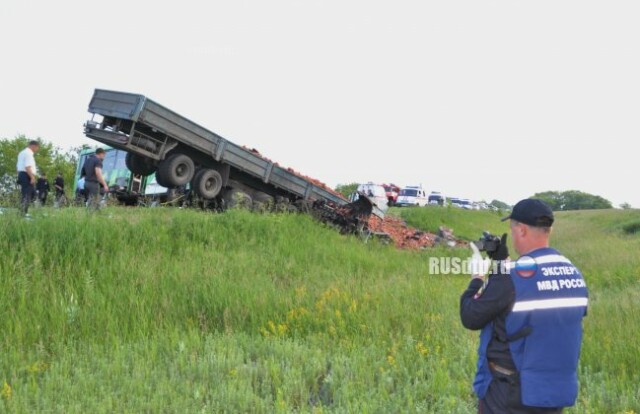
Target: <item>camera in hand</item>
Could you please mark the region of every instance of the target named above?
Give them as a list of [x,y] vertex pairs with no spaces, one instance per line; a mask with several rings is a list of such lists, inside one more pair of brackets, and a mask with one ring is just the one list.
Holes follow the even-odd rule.
[[484,231],[482,237],[478,240],[473,242],[480,251],[485,251],[489,254],[496,252],[500,246],[501,240],[499,237],[492,234],[487,231]]

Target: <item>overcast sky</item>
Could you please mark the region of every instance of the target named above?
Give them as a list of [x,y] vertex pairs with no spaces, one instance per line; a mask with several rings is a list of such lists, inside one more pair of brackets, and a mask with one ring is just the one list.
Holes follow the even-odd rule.
[[141,93],[238,144],[254,147],[268,157],[332,185],[357,181],[394,182],[400,185],[422,184],[428,191],[439,190],[449,195],[477,199],[500,199],[511,203],[540,191],[575,189],[604,196],[616,205],[625,201],[640,208],[638,139],[640,135],[640,2],[636,1],[327,1],[189,1],[171,2],[120,0],[79,2],[4,0],[0,2],[0,137],[10,138],[19,133],[43,138],[65,148],[91,142],[81,130],[94,87]]

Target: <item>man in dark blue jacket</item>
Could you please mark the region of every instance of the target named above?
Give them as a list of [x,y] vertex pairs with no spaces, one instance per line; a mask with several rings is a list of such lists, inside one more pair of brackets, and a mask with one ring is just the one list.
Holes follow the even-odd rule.
[[100,206],[100,190],[103,189],[105,193],[109,192],[109,189],[103,175],[103,161],[106,155],[104,148],[98,148],[95,153],[86,160],[83,166],[83,175],[85,179],[85,184],[84,184],[86,196],[88,199],[87,208],[97,210]]
[[502,220],[510,219],[510,228],[514,246],[520,257],[516,262],[509,262],[505,233],[497,249],[488,255],[499,265],[484,284],[483,274],[474,274],[468,287],[461,297],[460,308],[462,323],[468,329],[481,330],[477,371],[474,383],[474,389],[479,399],[479,412],[484,414],[493,413],[561,413],[563,407],[574,405],[578,392],[577,369],[582,337],[582,319],[586,315],[588,292],[582,274],[570,261],[556,250],[549,247],[549,238],[554,218],[551,210],[542,200],[526,199],[516,204],[510,215]]

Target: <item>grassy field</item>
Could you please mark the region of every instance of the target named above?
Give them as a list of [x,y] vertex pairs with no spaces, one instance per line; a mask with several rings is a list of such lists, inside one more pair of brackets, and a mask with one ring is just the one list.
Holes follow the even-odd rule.
[[[468,281],[466,276],[429,276],[428,257],[446,255],[468,257],[468,251],[442,248],[416,253],[342,236],[302,215],[257,215],[241,211],[213,214],[187,210],[110,208],[94,216],[78,209],[34,211],[35,220],[25,221],[7,212],[0,219],[0,412],[110,413],[115,412],[338,412],[391,413],[395,412],[472,413],[476,409],[471,384],[476,362],[477,332],[465,331],[458,319],[458,298]],[[590,211],[558,214],[553,243],[582,269],[592,293],[580,369],[581,391],[575,413],[640,413],[639,332],[640,324],[640,234],[629,231],[640,221],[640,211]],[[485,229],[498,233],[508,230],[496,213],[428,208],[395,211],[423,230],[448,225],[460,236],[474,239]]]

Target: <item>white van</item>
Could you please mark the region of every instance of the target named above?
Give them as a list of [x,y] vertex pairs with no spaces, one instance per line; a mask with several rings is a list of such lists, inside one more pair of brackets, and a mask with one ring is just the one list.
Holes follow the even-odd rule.
[[426,206],[428,203],[428,198],[426,193],[421,186],[407,186],[400,190],[396,204],[398,206]]
[[349,197],[351,202],[358,200],[359,194],[363,194],[379,208],[383,213],[387,211],[388,207],[389,200],[387,199],[386,192],[383,186],[371,182],[364,184],[360,184],[357,188],[356,192]]

